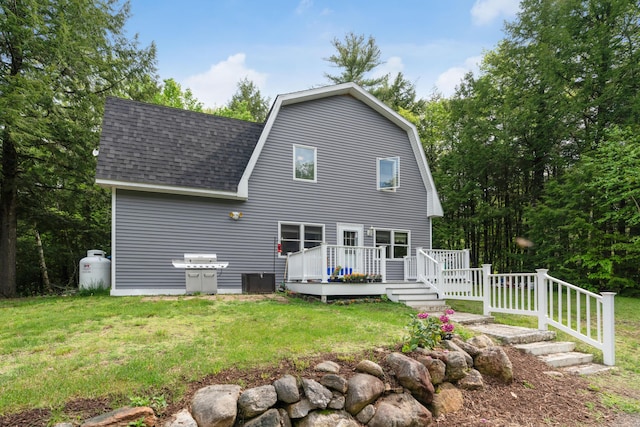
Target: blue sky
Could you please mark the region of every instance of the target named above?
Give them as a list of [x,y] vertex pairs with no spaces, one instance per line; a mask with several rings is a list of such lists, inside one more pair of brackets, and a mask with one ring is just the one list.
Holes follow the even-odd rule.
[[483,52],[494,49],[502,38],[504,21],[513,21],[518,10],[518,0],[406,0],[402,1],[362,0],[131,0],[131,17],[127,25],[128,35],[138,34],[141,44],[145,46],[154,41],[157,47],[158,71],[161,79],[173,78],[185,87],[189,87],[197,98],[209,107],[225,105],[235,91],[237,82],[245,76],[253,81],[265,96],[273,100],[277,94],[297,91],[328,84],[325,73],[337,74],[338,70],[324,59],[335,53],[330,41],[351,32],[375,37],[385,63],[377,69],[379,74],[403,72],[406,78],[415,83],[419,97],[427,98],[435,89],[448,97],[466,71],[475,70]]

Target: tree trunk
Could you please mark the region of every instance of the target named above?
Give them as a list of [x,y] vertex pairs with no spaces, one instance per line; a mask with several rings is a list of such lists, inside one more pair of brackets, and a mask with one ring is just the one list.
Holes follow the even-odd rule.
[[9,298],[16,296],[16,259],[17,237],[17,192],[18,156],[9,131],[5,127],[2,142],[2,172],[0,184],[0,296]]
[[49,279],[48,272],[45,259],[44,254],[41,238],[38,230],[36,228],[34,231],[38,253],[40,268],[43,282],[46,293],[52,293],[51,285]]

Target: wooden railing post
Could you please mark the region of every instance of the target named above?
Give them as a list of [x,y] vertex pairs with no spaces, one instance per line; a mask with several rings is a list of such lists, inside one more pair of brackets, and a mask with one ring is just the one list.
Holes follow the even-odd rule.
[[603,309],[602,313],[603,317],[603,363],[608,366],[615,366],[615,321],[614,296],[617,294],[613,292],[602,292],[601,294],[603,298]]
[[536,284],[535,284],[537,295],[537,303],[538,325],[538,330],[547,330],[548,328],[547,318],[548,310],[548,290],[546,278],[547,277],[548,269],[536,269]]
[[486,316],[490,315],[491,297],[490,277],[492,264],[482,264],[482,275],[483,297],[483,314]]
[[444,277],[444,271],[445,267],[443,263],[438,263],[437,265],[436,278],[436,288],[440,290],[443,294],[438,296],[441,298],[445,298],[446,297],[447,289],[445,288]]
[[385,246],[381,246],[380,248],[379,246],[380,267],[380,271],[382,283],[386,283],[386,248]]
[[322,278],[321,282],[324,283],[328,283],[328,280],[330,275],[328,272],[329,264],[328,260],[327,245],[323,243],[322,245],[321,243],[321,253],[322,261],[321,259],[322,267]]

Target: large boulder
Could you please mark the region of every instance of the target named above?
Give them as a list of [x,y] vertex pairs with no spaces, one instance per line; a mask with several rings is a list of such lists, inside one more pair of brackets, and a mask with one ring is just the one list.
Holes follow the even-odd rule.
[[494,341],[488,336],[483,334],[482,335],[478,335],[470,338],[466,342],[471,345],[480,349],[482,349],[495,346],[495,345]]
[[350,414],[344,411],[314,411],[295,425],[298,427],[359,427],[360,425]]
[[286,409],[288,414],[291,419],[297,419],[305,417],[314,409],[316,409],[314,405],[306,398],[304,398],[299,401],[286,406]]
[[377,377],[383,380],[384,376],[384,372],[381,366],[373,361],[367,360],[363,360],[358,363],[359,364],[355,367],[356,371],[366,373]]
[[385,391],[384,383],[379,379],[371,375],[362,373],[357,373],[348,380],[348,388],[345,400],[345,408],[350,414],[354,415],[361,411],[364,407],[373,402]]
[[438,417],[443,414],[454,412],[460,410],[463,406],[463,397],[462,392],[450,383],[443,383],[439,388],[430,407],[434,416]]
[[315,408],[326,409],[333,396],[332,392],[327,388],[318,382],[312,379],[302,379],[303,389],[306,397]]
[[447,381],[456,381],[461,379],[465,377],[468,369],[466,358],[464,354],[456,351],[451,351],[453,352],[448,353],[446,360],[446,373],[445,377]]
[[429,372],[431,379],[431,383],[435,386],[442,383],[444,380],[446,372],[446,365],[444,361],[427,356],[418,356],[416,360],[421,363],[426,367]]
[[173,415],[169,420],[167,420],[163,425],[163,427],[198,427],[197,423],[193,418],[191,414],[186,408]]
[[241,387],[237,385],[212,385],[200,389],[194,394],[191,405],[191,412],[199,427],[231,427],[235,422],[237,415],[238,400],[241,392]]
[[339,373],[340,369],[340,364],[339,366],[336,362],[330,361],[324,361],[315,366],[315,370],[320,372],[324,372],[336,374]]
[[475,369],[470,369],[465,377],[458,381],[457,384],[458,387],[465,390],[480,390],[484,389],[484,381],[480,372]]
[[292,403],[296,402],[300,400],[300,395],[298,387],[296,378],[291,375],[287,374],[275,381],[274,381],[273,385],[276,391],[278,399],[279,400],[285,403]]
[[504,383],[510,383],[513,379],[513,368],[510,360],[502,348],[498,346],[483,348],[480,353],[475,357],[474,362],[475,368],[482,374],[494,377]]
[[240,414],[245,418],[251,418],[263,413],[276,404],[278,399],[275,387],[272,385],[266,385],[245,390],[238,399],[238,409]]
[[337,391],[341,393],[346,393],[348,388],[348,384],[347,380],[343,377],[339,375],[333,374],[326,374],[320,379],[320,383],[324,386],[330,389]]
[[422,405],[410,394],[406,393],[400,394],[392,394],[379,399],[376,403],[376,410],[374,415],[369,421],[367,427],[418,427],[431,426],[433,423],[433,417],[429,410]]
[[440,343],[442,343],[444,348],[445,348],[451,352],[458,352],[462,354],[465,358],[468,367],[472,367],[473,365],[473,360],[472,356],[455,343],[454,341],[450,340],[444,340]]
[[286,416],[286,412],[284,413],[279,412],[278,409],[270,409],[259,416],[243,423],[244,427],[281,427],[285,422],[283,419],[283,415]]
[[425,405],[431,403],[434,393],[434,389],[428,369],[421,363],[400,353],[395,352],[388,355],[386,360],[394,371],[396,378],[401,385],[409,390],[416,399]]
[[469,343],[464,341],[458,337],[454,337],[451,341],[463,350],[472,357],[474,357],[480,352],[479,348]]

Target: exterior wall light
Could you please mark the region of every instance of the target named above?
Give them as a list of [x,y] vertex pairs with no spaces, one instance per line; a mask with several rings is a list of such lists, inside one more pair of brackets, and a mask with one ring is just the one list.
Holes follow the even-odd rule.
[[240,219],[243,215],[243,213],[241,212],[234,211],[229,213],[229,217],[236,221]]

